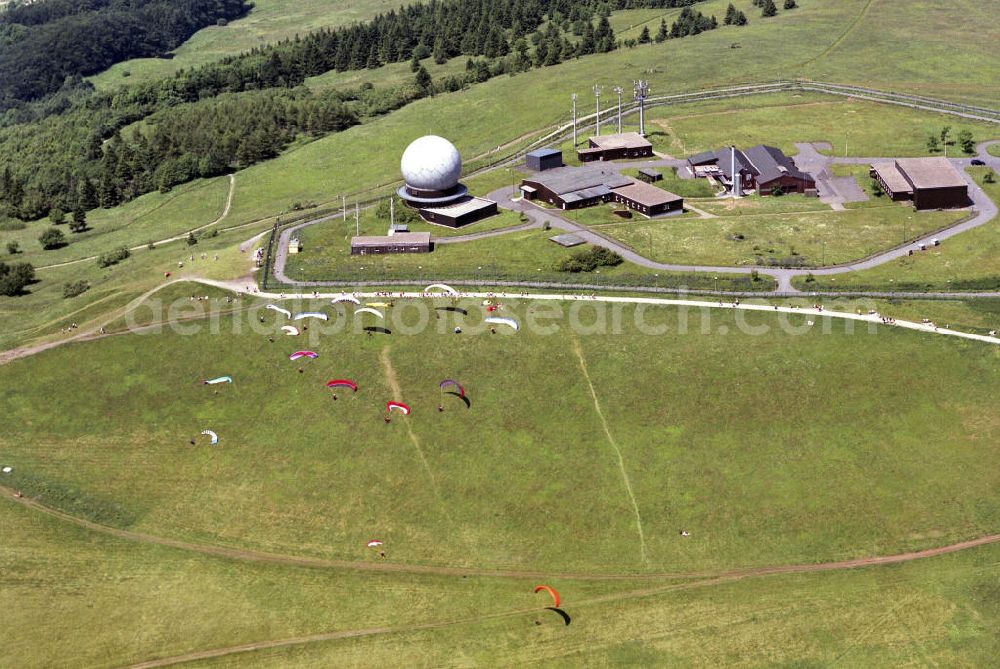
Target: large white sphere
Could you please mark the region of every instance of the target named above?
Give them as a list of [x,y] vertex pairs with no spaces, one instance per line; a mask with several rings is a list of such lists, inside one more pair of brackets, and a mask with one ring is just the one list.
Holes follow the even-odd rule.
[[453,144],[440,136],[428,135],[413,141],[405,150],[401,159],[401,170],[404,181],[409,187],[421,190],[438,191],[447,191],[456,185],[461,174],[461,156]]

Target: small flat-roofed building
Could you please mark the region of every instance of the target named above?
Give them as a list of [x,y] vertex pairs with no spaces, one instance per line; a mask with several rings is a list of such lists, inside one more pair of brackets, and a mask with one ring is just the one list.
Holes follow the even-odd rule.
[[967,183],[961,174],[945,157],[926,157],[924,158],[906,158],[876,163],[871,166],[871,176],[877,180],[884,191],[893,200],[911,199],[916,209],[929,209],[963,207],[967,205],[969,200]]
[[650,168],[642,168],[638,170],[638,177],[639,179],[648,183],[654,183],[663,179],[662,173],[657,170]]
[[557,168],[563,166],[562,151],[550,148],[544,148],[532,151],[526,154],[525,163],[527,168],[534,171],[542,171]]
[[652,144],[638,133],[632,132],[589,137],[589,148],[578,150],[578,159],[582,162],[588,162],[598,160],[613,160],[625,158],[637,158],[653,156]]
[[557,244],[566,248],[569,248],[580,245],[585,243],[585,240],[581,237],[572,233],[568,233],[559,235],[548,238]]
[[455,203],[438,207],[426,207],[419,210],[421,217],[428,222],[455,228],[464,226],[497,214],[497,203],[491,200],[475,197],[468,197]]
[[624,204],[631,209],[650,217],[661,215],[673,211],[683,211],[683,198],[656,186],[634,180],[631,184],[615,188],[613,192],[613,200]]
[[361,236],[353,237],[351,241],[351,255],[373,255],[403,253],[426,253],[432,251],[431,234],[427,232],[398,232],[390,236]]
[[571,167],[567,166],[550,170],[525,178],[522,182],[521,190],[525,198],[531,200],[540,200],[563,209],[575,209],[593,205],[611,199],[611,189],[633,182],[628,177],[624,177],[616,172],[594,166],[588,167]]
[[297,254],[301,252],[302,246],[300,241],[298,238],[294,238],[289,242],[288,249],[288,254]]

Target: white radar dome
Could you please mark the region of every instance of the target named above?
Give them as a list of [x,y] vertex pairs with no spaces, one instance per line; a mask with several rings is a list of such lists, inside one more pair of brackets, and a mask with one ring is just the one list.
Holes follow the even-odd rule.
[[414,140],[405,150],[401,159],[401,170],[404,181],[410,188],[427,191],[447,191],[457,184],[461,174],[461,156],[453,144],[441,136],[429,135]]

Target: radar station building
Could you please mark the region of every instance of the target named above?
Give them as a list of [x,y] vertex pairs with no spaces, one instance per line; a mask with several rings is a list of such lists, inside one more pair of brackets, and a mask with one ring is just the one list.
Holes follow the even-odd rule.
[[926,157],[924,158],[902,158],[897,160],[874,163],[870,170],[870,176],[876,180],[891,200],[912,200],[916,210],[966,207],[969,200],[967,183],[960,173],[945,157]]
[[756,191],[760,195],[771,195],[779,186],[784,193],[806,193],[815,194],[816,184],[814,178],[797,167],[792,159],[777,148],[765,145],[758,145],[743,151],[730,147],[698,154],[690,157],[687,162],[692,173],[697,177],[713,177],[720,181],[728,190],[732,191],[735,173],[740,192]]
[[593,166],[580,167],[563,167],[546,171],[526,178],[522,181],[521,190],[524,197],[529,200],[539,200],[564,210],[583,208],[606,202],[618,202],[633,210],[650,217],[683,210],[683,198],[653,185],[637,181],[611,170]]
[[543,148],[527,153],[525,159],[525,164],[528,169],[538,172],[563,166],[562,152],[560,150],[548,148]]
[[405,185],[397,189],[398,196],[410,206],[416,209],[425,221],[450,227],[460,227],[497,214],[497,205],[494,201],[470,196],[465,185],[460,182],[462,163],[460,154],[451,142],[439,136],[429,135],[414,140],[404,152],[401,159],[401,170]]
[[577,150],[577,157],[581,162],[585,162],[640,158],[653,156],[652,144],[636,131],[617,134],[589,137],[589,148]]

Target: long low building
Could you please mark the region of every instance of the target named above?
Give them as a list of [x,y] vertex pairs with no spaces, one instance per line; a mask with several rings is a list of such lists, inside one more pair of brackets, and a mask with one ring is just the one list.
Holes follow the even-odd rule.
[[650,217],[664,214],[673,211],[683,211],[683,198],[656,186],[638,181],[633,181],[631,184],[617,188],[612,191],[612,197],[614,201],[624,204],[632,209]]
[[562,209],[575,209],[594,205],[610,198],[612,188],[628,185],[632,180],[619,174],[615,171],[594,166],[586,167],[564,167],[548,170],[525,178],[522,182],[521,191],[528,200],[539,199]]
[[491,200],[475,197],[468,197],[456,203],[437,207],[426,207],[419,210],[421,217],[429,222],[455,228],[464,226],[497,214],[497,203]]
[[579,167],[565,167],[549,170],[526,178],[522,181],[521,190],[524,197],[529,200],[539,200],[564,210],[583,208],[610,201],[619,202],[647,216],[654,216],[683,209],[683,198],[658,187],[631,179],[612,170],[591,166]]
[[351,239],[351,255],[371,255],[405,253],[426,253],[432,251],[431,234],[427,232],[397,232],[391,235],[381,236],[356,236]]
[[904,158],[871,164],[870,176],[876,179],[887,196],[893,200],[912,200],[916,209],[931,209],[965,207],[969,201],[967,182],[953,165],[944,157],[926,157],[924,158]]
[[589,137],[589,148],[577,150],[578,159],[582,162],[587,162],[603,160],[613,160],[627,158],[653,157],[652,144],[636,131],[617,134]]

